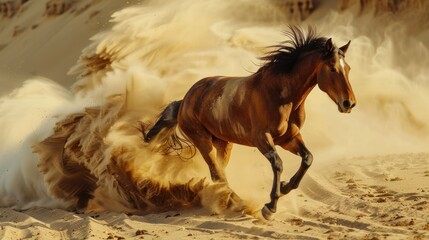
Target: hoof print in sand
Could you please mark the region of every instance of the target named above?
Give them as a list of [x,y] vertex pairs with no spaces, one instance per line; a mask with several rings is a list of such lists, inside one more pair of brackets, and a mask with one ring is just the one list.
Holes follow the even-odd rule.
[[29,0],[0,0],[0,17],[4,17],[9,18],[13,17],[18,11],[24,3],[25,3]]
[[62,14],[71,8],[71,7],[75,2],[75,0],[50,0],[46,3],[45,14],[45,15],[50,16],[57,16]]

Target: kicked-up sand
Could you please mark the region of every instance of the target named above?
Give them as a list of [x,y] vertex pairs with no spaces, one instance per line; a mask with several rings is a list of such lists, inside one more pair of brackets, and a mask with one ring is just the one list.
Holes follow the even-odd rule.
[[[429,239],[429,122],[429,57],[428,4],[424,1],[397,1],[397,5],[383,4],[379,1],[368,1],[365,6],[355,1],[325,1],[317,6],[301,5],[300,15],[288,13],[297,1],[258,0],[254,1],[126,1],[42,1],[30,0],[14,9],[2,10],[0,20],[0,81],[1,85],[0,116],[0,239],[325,239]],[[249,75],[260,67],[260,57],[270,50],[265,47],[287,40],[282,32],[288,24],[315,25],[322,36],[332,37],[339,47],[352,39],[346,59],[352,69],[349,76],[357,99],[357,106],[351,114],[341,115],[328,97],[316,87],[306,102],[307,117],[302,133],[306,145],[314,155],[314,162],[298,189],[281,198],[278,211],[270,222],[262,219],[259,211],[268,200],[272,181],[272,173],[268,161],[255,149],[235,145],[226,171],[230,186],[214,184],[210,181],[207,167],[199,155],[189,160],[163,156],[156,152],[157,146],[145,144],[141,138],[141,123],[151,123],[168,102],[182,98],[191,85],[203,77],[216,75],[237,76]],[[300,159],[285,151],[278,150],[286,168],[281,178],[287,181],[299,167]]]

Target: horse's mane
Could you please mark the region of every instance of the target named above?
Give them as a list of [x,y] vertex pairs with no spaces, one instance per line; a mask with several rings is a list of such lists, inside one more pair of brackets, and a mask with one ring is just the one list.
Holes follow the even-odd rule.
[[[309,26],[306,35],[302,28],[293,25],[289,25],[289,27],[285,34],[289,39],[285,41],[278,45],[270,46],[276,49],[267,53],[267,55],[260,58],[262,60],[267,61],[264,66],[269,67],[276,73],[286,73],[290,72],[295,64],[303,53],[308,52],[315,50],[325,50],[325,45],[328,38],[324,37],[319,37],[314,27]],[[335,52],[336,47],[334,47],[327,51],[325,57],[331,57]]]

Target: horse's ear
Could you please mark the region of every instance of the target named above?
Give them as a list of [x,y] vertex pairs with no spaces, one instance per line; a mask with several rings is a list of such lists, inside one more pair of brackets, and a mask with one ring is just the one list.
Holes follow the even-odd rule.
[[334,48],[333,43],[331,38],[330,38],[326,41],[325,46],[325,51],[328,53],[332,52],[333,48]]
[[343,53],[343,54],[347,54],[346,53],[351,42],[351,40],[349,40],[348,43],[343,46],[339,48]]

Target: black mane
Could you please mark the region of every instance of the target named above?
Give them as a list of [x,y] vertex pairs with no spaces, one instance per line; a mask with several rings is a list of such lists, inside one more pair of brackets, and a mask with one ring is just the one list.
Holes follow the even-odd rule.
[[270,46],[278,49],[269,52],[266,56],[259,58],[262,60],[267,61],[264,66],[271,67],[272,70],[277,73],[287,73],[291,71],[295,64],[298,60],[301,54],[315,50],[325,51],[325,57],[331,57],[335,52],[335,47],[329,50],[325,49],[325,45],[328,39],[324,37],[319,37],[314,27],[308,27],[307,34],[305,34],[301,27],[294,26],[289,26],[289,30],[284,33],[289,39],[285,41],[278,45]]

